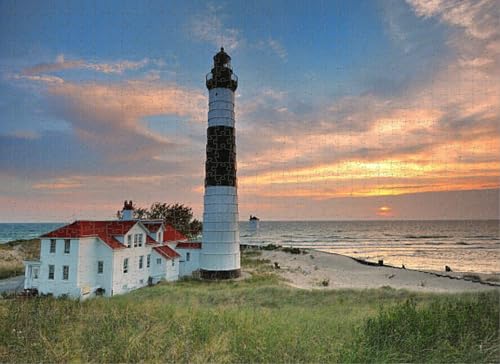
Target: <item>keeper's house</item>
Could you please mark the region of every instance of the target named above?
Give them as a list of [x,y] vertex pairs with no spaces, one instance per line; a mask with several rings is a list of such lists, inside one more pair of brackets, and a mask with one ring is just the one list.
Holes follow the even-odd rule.
[[25,261],[25,289],[35,289],[42,294],[65,295],[76,298],[86,298],[98,295],[110,296],[123,293],[164,280],[175,281],[181,276],[191,275],[194,271],[199,269],[199,255],[201,248],[201,243],[188,242],[186,237],[169,225],[165,225],[161,220],[143,220],[131,219],[133,210],[131,202],[125,205],[121,220],[107,221],[77,221],[41,236],[40,261]]

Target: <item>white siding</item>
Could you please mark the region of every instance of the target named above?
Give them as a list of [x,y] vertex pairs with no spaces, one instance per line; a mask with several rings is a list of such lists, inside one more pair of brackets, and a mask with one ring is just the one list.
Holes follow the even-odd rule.
[[[171,259],[167,259],[155,251],[152,255],[152,267],[151,274],[154,283],[164,280],[169,281],[175,281],[179,279],[180,262],[180,258]],[[160,260],[161,264],[158,264],[158,260]],[[172,266],[172,261],[174,263]]]
[[[83,297],[94,295],[97,288],[104,288],[106,296],[110,296],[112,289],[112,264],[113,250],[98,238],[86,238],[81,240],[79,256],[79,282],[78,282]],[[97,270],[99,260],[103,262],[103,274],[98,274]]]
[[[64,253],[64,239],[56,239],[56,253],[49,253],[51,239],[41,239],[40,263],[40,277],[38,287],[40,293],[45,294],[53,294],[54,296],[67,295],[71,297],[80,297],[80,290],[78,286],[78,273],[79,239],[70,239],[70,254]],[[69,266],[69,273],[68,280],[63,280],[63,266]],[[49,272],[49,265],[54,265],[54,280],[48,280]]]
[[[146,245],[146,236],[147,232],[140,224],[136,224],[125,236],[125,242],[127,235],[143,234],[142,246],[134,247],[134,237],[130,248],[112,249],[98,238],[94,237],[75,239],[70,239],[70,250],[68,254],[64,253],[64,239],[56,239],[56,253],[50,253],[50,239],[41,239],[41,248],[39,277],[37,285],[40,293],[45,294],[51,293],[55,296],[66,295],[77,298],[86,298],[94,296],[97,288],[104,288],[106,296],[124,293],[147,285],[150,277],[154,278],[154,283],[161,280],[174,281],[179,278],[180,269],[184,269],[185,275],[199,268],[199,250],[189,250],[191,254],[190,264],[181,263],[181,258],[167,259],[154,251],[152,245]],[[48,280],[49,270],[49,265],[55,265],[54,280]],[[69,275],[68,280],[63,280],[63,268],[66,264],[69,268]],[[26,262],[26,271],[24,275],[28,275],[35,262]],[[123,260],[128,257],[128,272],[123,274]],[[103,273],[98,273],[98,261],[103,261]],[[34,287],[36,282],[26,280],[27,288]],[[139,259],[143,256],[142,268],[139,268]],[[150,254],[150,267],[147,266],[147,258]],[[161,264],[157,264],[157,258],[161,258]],[[185,258],[185,251],[179,251]]]
[[[177,252],[181,254],[179,276],[187,276],[192,275],[192,273],[200,268],[199,263],[200,249],[186,249],[178,249]],[[189,253],[191,258],[187,261],[187,253]]]
[[[113,269],[112,273],[113,279],[113,285],[112,289],[113,295],[127,292],[147,285],[152,270],[147,268],[147,255],[151,253],[152,250],[151,245],[145,245],[147,231],[137,224],[128,232],[133,236],[136,234],[143,234],[143,243],[142,247],[134,247],[134,240],[133,238],[131,248],[119,249],[113,251]],[[128,273],[123,273],[123,262],[126,257],[129,261],[128,266]],[[143,256],[143,266],[141,270],[139,267],[139,256]],[[155,263],[152,257],[151,266]]]

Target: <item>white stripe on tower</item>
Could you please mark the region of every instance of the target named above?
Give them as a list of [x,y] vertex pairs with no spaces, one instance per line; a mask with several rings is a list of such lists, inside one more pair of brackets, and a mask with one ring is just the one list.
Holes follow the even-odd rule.
[[230,57],[222,50],[214,56],[214,67],[207,77],[207,87],[209,91],[209,104],[207,138],[207,152],[204,204],[202,249],[200,259],[200,268],[202,277],[219,279],[236,277],[240,275],[240,256],[238,218],[238,205],[236,175],[236,151],[234,126],[235,122],[234,105],[234,92],[237,86],[237,78],[232,72],[230,64]]

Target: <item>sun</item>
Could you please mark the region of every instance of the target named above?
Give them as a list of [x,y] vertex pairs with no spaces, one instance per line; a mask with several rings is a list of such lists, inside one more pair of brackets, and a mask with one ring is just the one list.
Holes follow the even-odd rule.
[[377,211],[377,215],[379,216],[388,217],[393,216],[393,212],[391,207],[387,206],[384,205],[384,206],[379,207]]

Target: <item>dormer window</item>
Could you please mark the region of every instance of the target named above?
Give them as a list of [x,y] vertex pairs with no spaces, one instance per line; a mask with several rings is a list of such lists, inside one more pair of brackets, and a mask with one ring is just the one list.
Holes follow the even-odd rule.
[[142,247],[143,239],[143,234],[139,234],[138,237],[138,246],[141,247]]
[[132,237],[133,236],[129,235],[127,237],[127,247],[130,248],[132,243]]

